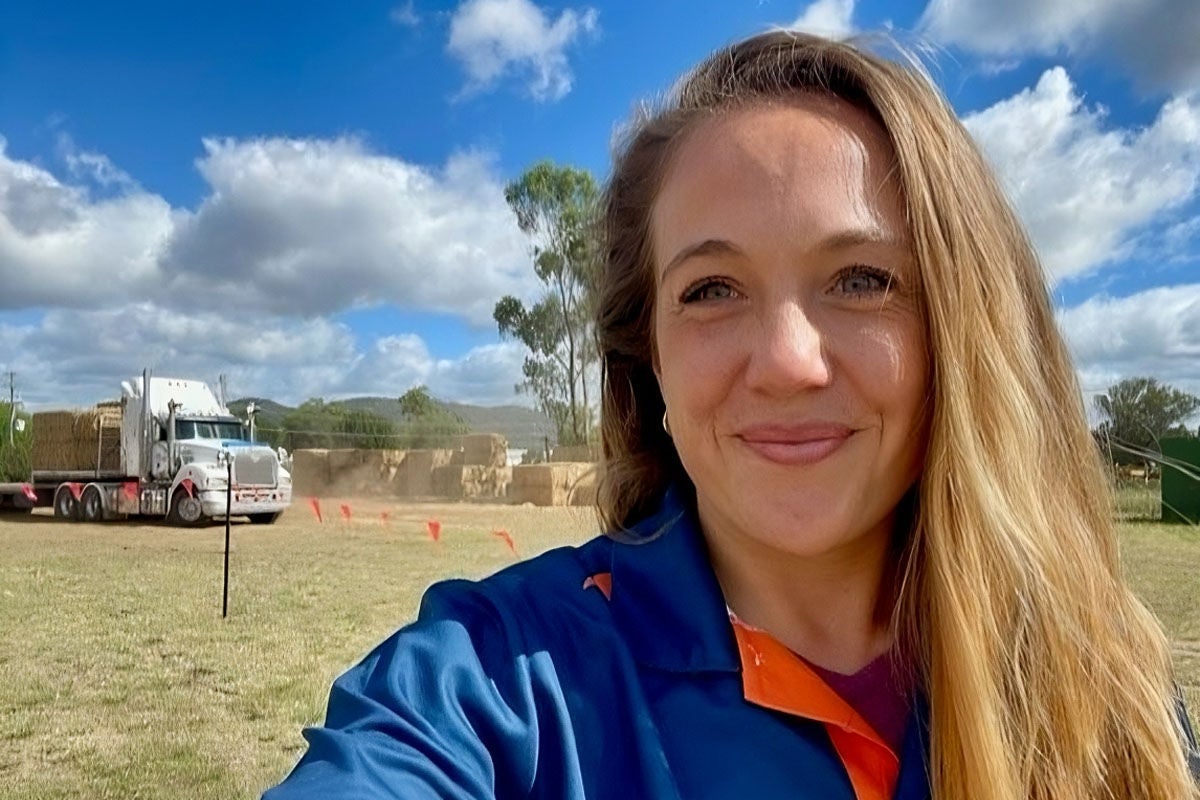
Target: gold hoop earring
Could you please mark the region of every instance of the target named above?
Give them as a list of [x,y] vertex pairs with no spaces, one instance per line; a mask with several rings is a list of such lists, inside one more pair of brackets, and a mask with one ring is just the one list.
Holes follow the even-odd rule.
[[672,435],[669,425],[668,415],[665,409],[662,418],[662,426],[664,430],[669,437]]

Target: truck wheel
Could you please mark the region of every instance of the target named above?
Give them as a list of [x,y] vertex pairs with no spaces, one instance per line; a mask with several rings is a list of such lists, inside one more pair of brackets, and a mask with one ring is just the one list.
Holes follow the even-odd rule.
[[266,513],[249,514],[248,517],[251,524],[260,525],[267,525],[275,523],[281,514],[281,512],[272,512]]
[[203,507],[198,497],[190,494],[183,488],[179,486],[174,493],[167,519],[171,524],[183,527],[197,527],[205,524],[208,520],[203,511]]
[[56,489],[54,497],[54,517],[76,521],[80,519],[80,504],[69,487],[65,485],[61,485]]
[[103,500],[100,490],[95,486],[87,486],[83,492],[80,501],[80,515],[82,520],[86,522],[102,522],[105,518]]

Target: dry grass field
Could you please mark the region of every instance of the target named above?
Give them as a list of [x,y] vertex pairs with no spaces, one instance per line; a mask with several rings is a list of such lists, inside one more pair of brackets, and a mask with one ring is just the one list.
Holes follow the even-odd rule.
[[[481,576],[513,562],[514,556],[493,530],[508,530],[521,557],[588,538],[597,526],[590,513],[580,509],[460,505],[389,506],[354,500],[350,523],[341,518],[337,503],[324,503],[325,522],[319,525],[307,505],[296,505],[272,527],[232,526],[230,615],[220,618],[224,526],[189,531],[150,524],[69,525],[41,515],[0,518],[0,799],[49,800],[56,798],[250,798],[284,775],[302,749],[301,726],[320,721],[330,681],[400,624],[413,617],[423,589],[442,576]],[[439,543],[431,541],[425,523],[432,518],[442,523]]]
[[[337,503],[325,503],[326,522],[318,525],[309,507],[297,504],[272,528],[234,524],[229,619],[220,616],[223,527],[183,530],[154,525],[63,524],[41,515],[0,518],[0,799],[19,800],[66,798],[251,798],[286,772],[302,749],[301,727],[320,721],[330,680],[413,614],[421,593],[432,581],[449,576],[481,576],[515,560],[494,529],[509,531],[521,557],[590,537],[597,526],[587,510],[473,505],[391,505],[354,500],[350,522],[341,518]],[[1200,711],[1200,530],[1128,521],[1121,527],[1124,562],[1133,585],[1162,619],[1173,641],[1180,678],[1192,708]],[[434,518],[442,525],[441,542],[431,542],[425,524]]]

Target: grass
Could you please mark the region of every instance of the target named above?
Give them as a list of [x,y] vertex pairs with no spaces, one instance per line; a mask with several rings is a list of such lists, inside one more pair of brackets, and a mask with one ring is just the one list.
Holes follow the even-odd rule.
[[[581,510],[446,505],[391,508],[386,526],[368,505],[351,509],[365,518],[316,525],[307,509],[292,508],[273,528],[234,526],[229,619],[221,619],[223,527],[189,531],[153,526],[67,525],[37,515],[17,521],[0,517],[0,756],[0,797],[13,800],[68,798],[250,798],[284,775],[302,749],[301,726],[320,722],[330,681],[415,612],[421,593],[434,580],[452,575],[480,576],[513,562],[514,557],[492,529],[509,530],[522,556],[589,537],[596,524]],[[424,523],[434,517],[442,523],[441,542],[431,542]]]
[[[514,556],[492,530],[510,531],[522,556],[590,537],[596,526],[589,513],[576,509],[451,505],[388,507],[389,521],[379,519],[384,506],[356,501],[353,521],[316,523],[308,508],[292,508],[275,527],[234,526],[230,618],[220,618],[223,528],[188,531],[149,525],[68,525],[40,516],[0,519],[0,795],[9,800],[69,798],[251,798],[284,775],[303,748],[300,729],[320,721],[331,680],[415,612],[420,595],[432,581],[453,575],[480,576],[513,562]],[[1192,709],[1200,711],[1200,529],[1137,521],[1121,525],[1124,566],[1136,590],[1159,616],[1172,640],[1180,679]],[[425,530],[428,518],[442,522],[442,542],[434,544]]]

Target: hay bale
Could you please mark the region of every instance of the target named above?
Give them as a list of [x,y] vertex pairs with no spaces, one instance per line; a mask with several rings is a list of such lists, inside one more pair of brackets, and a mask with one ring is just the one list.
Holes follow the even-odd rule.
[[512,477],[511,468],[480,465],[451,464],[435,468],[433,472],[434,493],[439,497],[449,499],[496,499],[505,497]]
[[32,419],[31,461],[33,470],[60,471],[117,471],[121,469],[121,446],[120,437],[121,407],[107,404],[101,407],[80,411],[36,412]]
[[336,481],[340,475],[357,470],[363,464],[363,451],[355,449],[332,449],[327,451],[331,478]]
[[582,445],[559,445],[554,447],[551,452],[550,462],[595,462],[600,460],[600,454],[597,447],[584,444]]
[[406,455],[406,451],[400,450],[369,450],[362,453],[362,464],[363,478],[368,483],[367,488],[370,494],[392,494],[392,488]]
[[570,489],[568,497],[568,505],[582,507],[595,506],[597,501],[598,477],[598,470],[592,470],[581,475]]
[[506,466],[507,460],[507,440],[500,434],[488,433],[490,434],[472,434],[462,437],[462,445],[464,457],[464,464],[485,466],[499,468]]
[[322,497],[328,495],[331,479],[327,449],[301,449],[293,452],[293,467],[292,471],[293,491],[295,495]]
[[508,493],[509,499],[517,503],[530,503],[541,506],[563,506],[571,504],[573,497],[587,497],[586,490],[580,495],[579,488],[590,475],[594,485],[595,465],[588,462],[566,462],[516,466],[512,468],[512,481]]
[[361,449],[329,450],[330,492],[342,495],[365,497],[390,495],[395,493],[395,484],[400,477],[407,454],[404,450]]
[[431,497],[436,495],[434,484],[434,470],[451,464],[454,451],[447,449],[422,449],[408,451],[398,469],[392,485],[395,494],[402,497]]
[[440,498],[451,499],[461,499],[463,495],[463,489],[465,474],[473,468],[460,464],[450,464],[436,467],[432,471],[432,493]]

